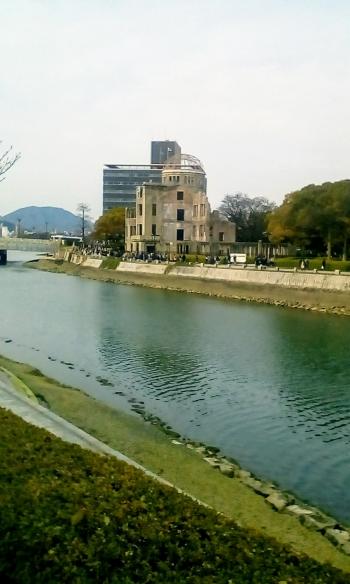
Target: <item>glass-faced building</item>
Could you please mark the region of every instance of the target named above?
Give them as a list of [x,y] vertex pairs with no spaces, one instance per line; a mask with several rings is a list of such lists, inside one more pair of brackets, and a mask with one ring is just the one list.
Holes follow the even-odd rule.
[[145,183],[161,183],[161,173],[165,163],[169,158],[175,163],[179,163],[181,158],[181,149],[177,142],[168,140],[164,141],[151,141],[151,164],[143,165],[105,164],[103,171],[103,213],[114,207],[126,207],[135,206],[136,194],[136,188]]
[[161,182],[161,174],[163,165],[122,165],[110,164],[104,166],[103,173],[103,213],[114,207],[128,207],[135,206],[136,188],[146,182],[157,183]]

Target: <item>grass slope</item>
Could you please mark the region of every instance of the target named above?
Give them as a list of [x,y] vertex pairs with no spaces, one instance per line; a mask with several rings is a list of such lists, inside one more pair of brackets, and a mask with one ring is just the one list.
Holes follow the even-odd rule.
[[179,487],[234,520],[245,528],[258,530],[262,534],[272,536],[281,542],[292,547],[296,553],[304,553],[317,560],[330,563],[346,572],[350,572],[350,558],[340,552],[318,533],[309,531],[292,516],[278,514],[268,507],[262,498],[258,496],[236,479],[229,479],[210,467],[197,453],[182,446],[172,444],[168,436],[153,425],[147,424],[137,417],[111,408],[99,402],[80,391],[63,385],[42,375],[39,371],[30,366],[0,357],[0,366],[4,366],[18,377],[51,409],[60,415]]
[[113,458],[100,456],[64,442],[41,429],[33,427],[6,410],[0,410],[0,501],[0,574],[7,582],[46,583],[141,583],[246,583],[259,584],[283,582],[303,584],[344,584],[349,578],[338,571],[291,552],[277,542],[240,527],[213,511],[144,476],[141,472]]

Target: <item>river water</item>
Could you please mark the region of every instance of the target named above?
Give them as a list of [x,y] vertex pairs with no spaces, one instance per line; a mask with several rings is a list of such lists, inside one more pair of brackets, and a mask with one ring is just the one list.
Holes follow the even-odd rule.
[[0,354],[29,363],[61,381],[78,387],[106,402],[129,411],[140,404],[149,412],[159,416],[182,435],[216,446],[259,476],[276,481],[281,487],[294,492],[303,499],[324,508],[343,521],[350,522],[350,360],[350,320],[342,317],[228,301],[166,291],[97,282],[64,275],[31,270],[21,264],[24,254],[9,252],[9,266],[0,268],[1,319],[0,324]]

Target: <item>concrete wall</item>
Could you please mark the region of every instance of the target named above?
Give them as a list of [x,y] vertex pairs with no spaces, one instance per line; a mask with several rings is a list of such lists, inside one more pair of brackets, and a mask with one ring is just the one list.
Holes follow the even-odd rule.
[[291,288],[333,290],[346,291],[350,290],[350,275],[343,275],[332,273],[296,272],[292,271],[263,270],[226,267],[188,267],[176,266],[169,272],[169,276],[198,278],[202,279],[219,280],[229,282],[240,282],[255,285],[270,285]]
[[[254,286],[273,286],[285,288],[304,290],[317,290],[350,292],[350,274],[340,274],[328,272],[305,272],[301,271],[266,269],[268,270],[258,270],[254,268],[246,268],[226,267],[174,266],[165,264],[128,262],[121,262],[115,270],[120,273],[126,273],[158,275],[166,274],[170,277],[184,278],[231,283],[241,283]],[[73,263],[87,267],[99,268],[103,261],[99,259],[89,258],[82,256],[74,255],[66,254],[66,258]]]
[[164,274],[168,266],[165,264],[141,264],[129,262],[121,262],[116,269],[119,273],[120,272],[151,274]]
[[84,267],[88,267],[99,268],[101,265],[103,260],[101,259],[91,258],[89,257],[85,259],[82,264]]

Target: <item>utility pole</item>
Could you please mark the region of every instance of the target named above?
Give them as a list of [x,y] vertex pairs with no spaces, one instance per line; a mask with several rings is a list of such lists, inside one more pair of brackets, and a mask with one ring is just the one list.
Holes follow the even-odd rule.
[[85,226],[87,217],[90,210],[89,206],[85,203],[80,203],[77,208],[79,215],[81,219],[81,230],[82,242],[84,246],[85,240]]

